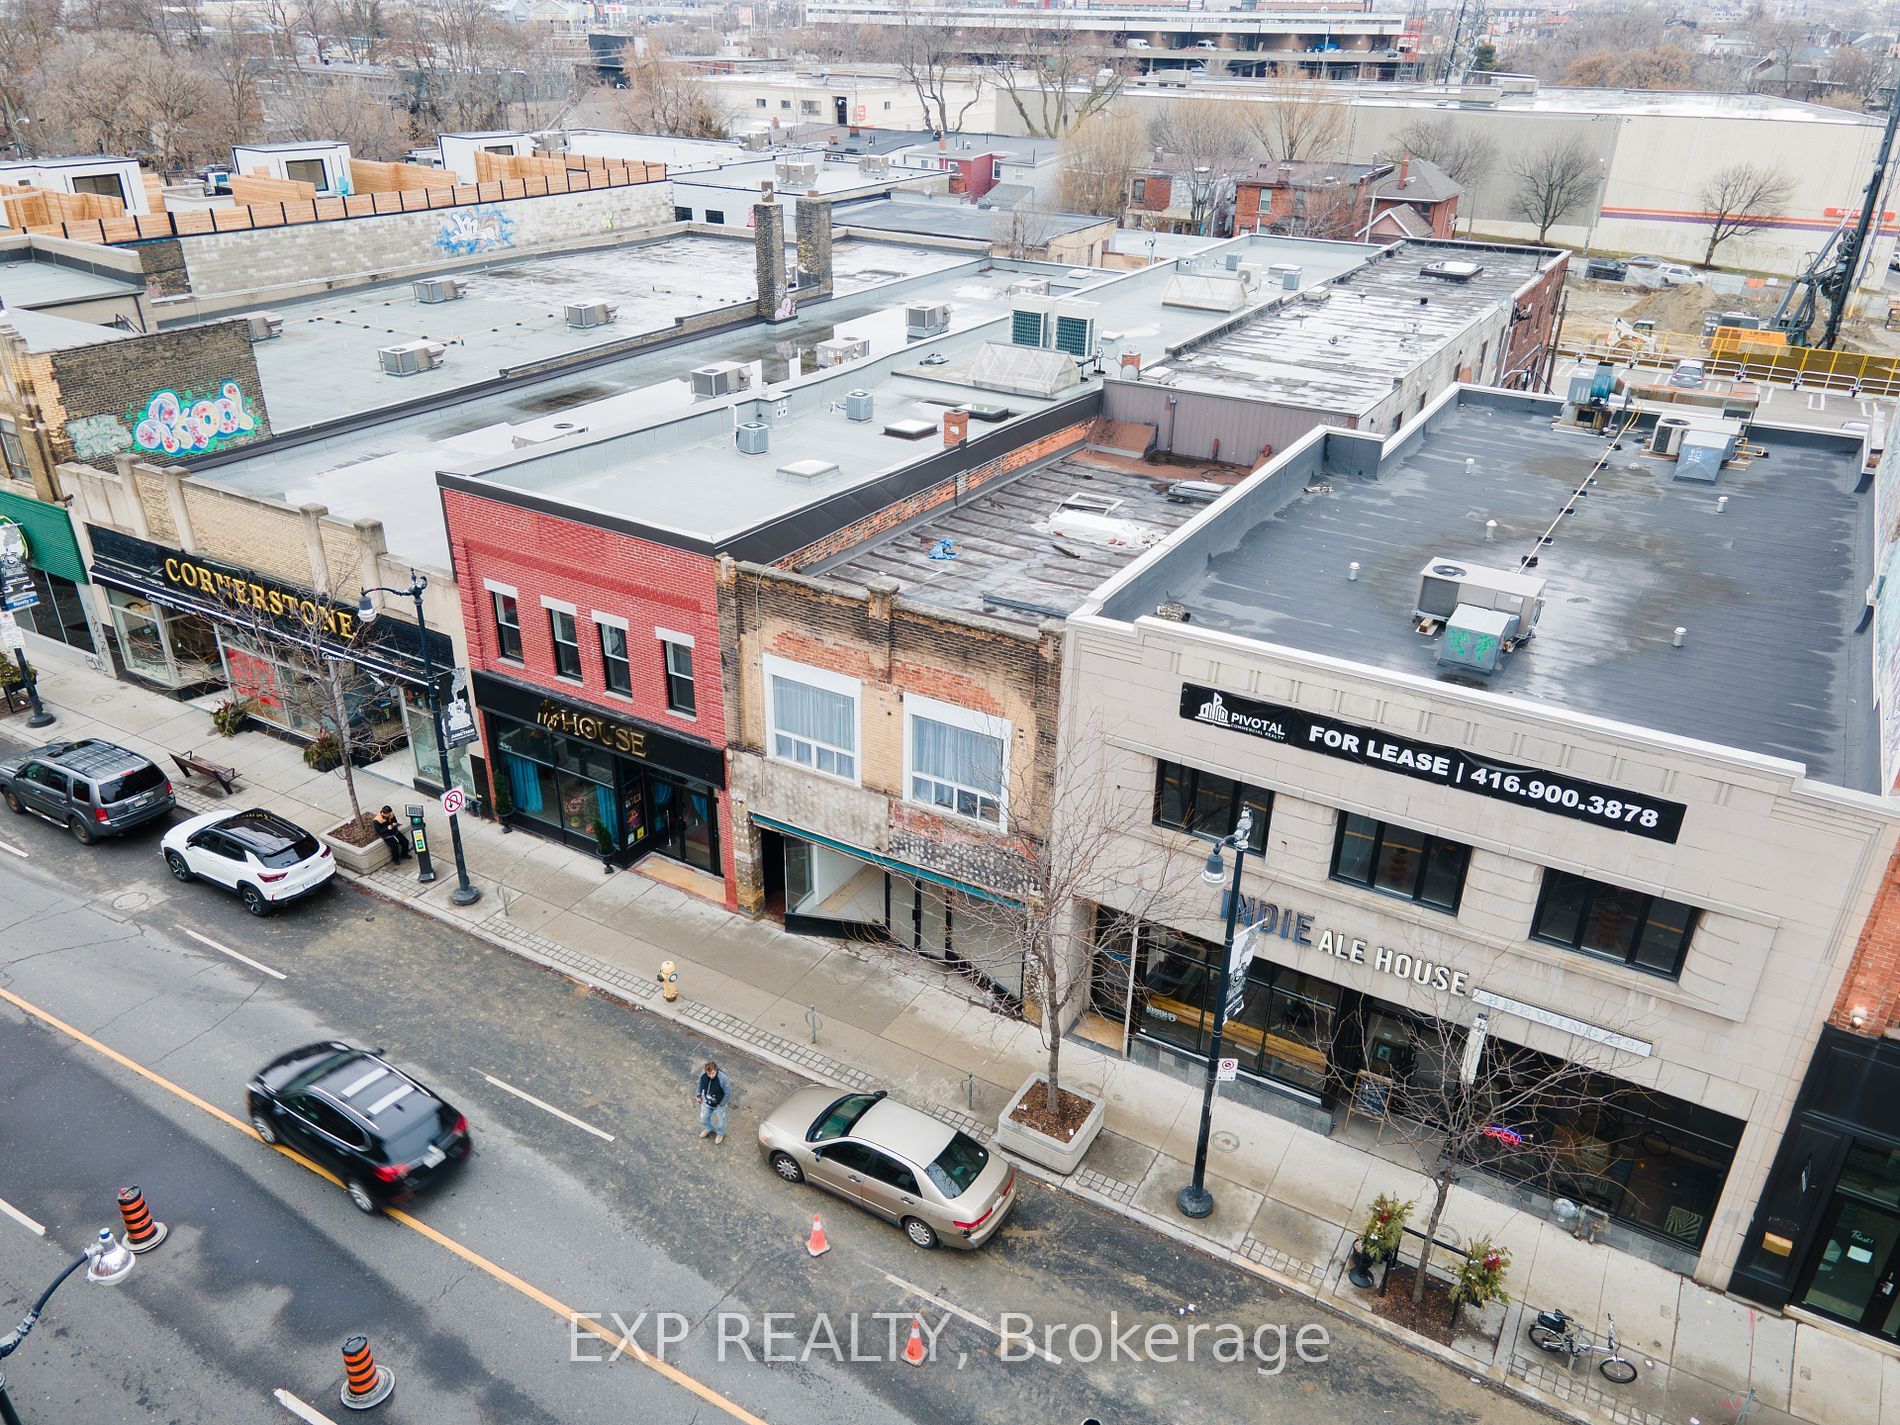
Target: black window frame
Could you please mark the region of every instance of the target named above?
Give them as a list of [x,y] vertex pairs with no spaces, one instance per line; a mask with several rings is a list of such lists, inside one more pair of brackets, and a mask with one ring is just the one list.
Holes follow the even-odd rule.
[[[632,698],[632,671],[630,650],[626,628],[596,619],[603,671],[603,684],[606,690],[628,698]],[[620,648],[617,654],[610,649],[609,634],[618,635]]]
[[[517,596],[490,589],[491,608],[496,628],[498,657],[519,664],[525,662]],[[504,612],[512,616],[504,618]]]
[[[548,605],[547,609],[555,675],[574,682],[584,682],[578,630],[577,614],[568,610]],[[564,641],[561,635],[561,619],[566,619],[570,637]],[[564,650],[571,651],[572,665],[570,670],[563,658]]]
[[[1672,982],[1678,981],[1702,912],[1700,908],[1656,894],[1617,885],[1556,868],[1545,867],[1528,937],[1584,956]],[[1641,898],[1641,913],[1634,919],[1626,948],[1621,955],[1582,944],[1585,927],[1590,923],[1596,895],[1599,889]],[[1684,924],[1671,969],[1666,970],[1639,962],[1636,957],[1643,944],[1657,902],[1683,910]],[[1579,884],[1585,895],[1578,909],[1575,932],[1567,938],[1553,934],[1542,928],[1553,890],[1559,887],[1559,878]]]
[[712,225],[725,225],[725,215],[724,210],[718,210],[706,209],[705,222]]
[[[1233,834],[1242,806],[1253,806],[1258,810],[1247,847],[1251,854],[1264,855],[1274,799],[1272,790],[1189,765],[1157,758],[1156,763],[1152,825],[1203,837],[1223,837]],[[1233,785],[1227,799],[1227,814],[1221,819],[1219,831],[1197,825],[1191,810],[1200,802],[1200,784],[1203,777],[1218,778]],[[1170,783],[1170,769],[1179,774],[1184,788],[1181,800],[1191,813],[1178,823],[1164,818],[1165,793]]]
[[[1471,846],[1416,827],[1369,817],[1341,809],[1336,818],[1335,840],[1329,867],[1329,880],[1454,916],[1458,915],[1470,867]],[[1378,884],[1376,876],[1388,828],[1404,831],[1424,838],[1412,889],[1410,893]],[[1376,829],[1370,858],[1368,878],[1363,881],[1341,873],[1340,862],[1349,821],[1355,818],[1371,823]],[[1423,891],[1440,846],[1455,848],[1463,853],[1463,862],[1458,875],[1456,892],[1449,905],[1424,898]]]
[[[669,711],[682,716],[697,717],[696,674],[692,645],[676,639],[661,638],[662,650],[662,666],[666,705]],[[687,671],[684,675],[677,673],[672,665],[675,650],[684,657]]]

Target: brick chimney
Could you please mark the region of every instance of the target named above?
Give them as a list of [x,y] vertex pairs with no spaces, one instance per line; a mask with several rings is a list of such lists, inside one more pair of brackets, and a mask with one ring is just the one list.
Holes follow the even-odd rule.
[[969,414],[963,410],[946,410],[943,417],[943,444],[947,448],[961,445],[967,437]]
[[1401,160],[1398,176],[1398,186],[1402,189],[1408,183],[1409,167],[1409,154]]

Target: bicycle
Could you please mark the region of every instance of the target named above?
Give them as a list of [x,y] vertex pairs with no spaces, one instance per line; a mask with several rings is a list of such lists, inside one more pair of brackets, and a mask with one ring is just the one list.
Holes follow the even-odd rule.
[[1599,1346],[1591,1343],[1578,1325],[1561,1310],[1539,1311],[1528,1329],[1530,1341],[1545,1352],[1569,1356],[1573,1370],[1577,1359],[1590,1354],[1601,1354],[1606,1358],[1597,1364],[1600,1373],[1614,1384],[1630,1384],[1638,1375],[1636,1365],[1621,1354],[1613,1317],[1606,1317],[1608,1324],[1605,1345]]

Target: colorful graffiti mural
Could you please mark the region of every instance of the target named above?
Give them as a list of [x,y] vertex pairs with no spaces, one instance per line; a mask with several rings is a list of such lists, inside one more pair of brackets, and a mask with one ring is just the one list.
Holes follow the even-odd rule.
[[102,414],[68,421],[65,429],[73,443],[75,456],[82,461],[107,459],[116,454],[130,451],[134,448],[132,433],[117,415]]
[[434,245],[445,254],[453,256],[469,256],[514,246],[515,221],[497,205],[482,204],[445,214]]
[[224,381],[216,394],[163,390],[153,395],[144,410],[127,413],[134,424],[132,442],[138,450],[165,454],[204,453],[235,442],[257,432],[257,417],[238,382]]

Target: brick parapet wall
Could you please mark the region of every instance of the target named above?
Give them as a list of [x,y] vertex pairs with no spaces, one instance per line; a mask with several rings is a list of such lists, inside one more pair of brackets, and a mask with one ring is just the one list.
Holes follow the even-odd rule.
[[1900,1030],[1900,851],[1889,861],[1828,1022],[1837,1028],[1874,1037]]

